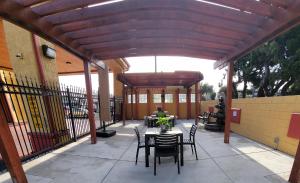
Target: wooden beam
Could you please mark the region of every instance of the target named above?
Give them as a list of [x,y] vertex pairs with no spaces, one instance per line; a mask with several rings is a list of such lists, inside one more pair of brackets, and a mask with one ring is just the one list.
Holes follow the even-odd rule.
[[282,7],[282,8],[286,9],[288,5],[287,1],[277,0],[259,0],[262,2],[266,4],[278,7]]
[[236,31],[223,28],[216,27],[205,25],[201,25],[196,23],[177,20],[167,20],[161,19],[163,20],[146,20],[127,22],[109,25],[94,27],[76,31],[70,32],[65,33],[65,35],[74,39],[74,40],[91,36],[96,36],[109,34],[116,33],[133,31],[134,32],[138,30],[180,30],[197,32],[206,34],[219,36],[231,39],[239,40],[242,38],[251,38],[251,35],[249,33],[241,32]]
[[85,77],[86,89],[87,97],[88,111],[88,115],[90,126],[91,142],[92,144],[96,144],[97,143],[96,132],[96,127],[94,114],[93,105],[92,87],[91,74],[90,65],[89,61],[84,61],[84,67]]
[[151,97],[151,93],[150,89],[147,89],[147,115],[150,116],[151,114],[151,106],[152,102]]
[[186,91],[187,91],[186,96],[187,94],[187,104],[186,102],[187,106],[187,119],[191,119],[191,88],[187,88]]
[[144,30],[140,30],[123,32],[115,33],[110,33],[102,35],[91,35],[88,37],[81,38],[77,39],[78,43],[82,45],[84,45],[98,43],[112,42],[113,43],[121,43],[124,41],[135,39],[143,39],[150,38],[157,39],[161,38],[174,39],[178,38],[183,39],[193,40],[199,42],[205,42],[209,44],[218,44],[221,46],[235,47],[238,44],[242,42],[238,42],[240,38],[233,38],[235,39],[230,38],[222,37],[222,35],[214,35],[192,31],[176,29],[165,29],[163,30],[159,29],[153,30],[155,29],[148,29]]
[[164,97],[161,98],[162,108],[163,112],[164,111],[166,110],[165,106],[165,89],[162,89],[161,92],[161,96],[164,95]]
[[299,183],[300,181],[300,142],[299,142],[297,150],[294,161],[293,165],[289,179],[289,182],[292,183]]
[[232,89],[233,85],[232,81],[233,75],[233,62],[229,62],[228,64],[227,79],[227,83],[226,100],[226,107],[225,122],[224,139],[224,143],[229,143],[230,133],[231,114],[232,100]]
[[[200,114],[199,109],[199,90],[198,86],[199,88],[199,83],[196,83],[195,86],[195,116],[196,114],[195,118],[197,118],[199,115]],[[201,99],[201,96],[200,97]]]
[[0,94],[0,106],[1,104],[0,111],[0,153],[5,164],[10,174],[12,182],[22,183],[26,183],[28,182],[24,171],[22,167],[21,161],[11,133],[5,115],[3,102],[5,102],[5,96],[2,94]]
[[179,88],[177,88],[175,94],[175,98],[176,112],[177,118],[180,118],[179,107],[179,92],[180,92]]
[[135,119],[138,120],[139,120],[139,89],[137,88],[135,88]]
[[0,3],[0,16],[7,20],[20,26],[52,42],[53,43],[58,45],[70,52],[83,59],[86,59],[90,57],[86,50],[78,49],[79,45],[77,42],[64,35],[60,28],[56,28],[50,23],[46,21],[41,21],[39,16],[32,12],[30,7],[25,8],[25,7],[17,3],[13,0],[2,0]]
[[212,43],[204,41],[201,41],[193,39],[185,39],[176,37],[170,38],[160,37],[162,38],[154,38],[148,37],[150,38],[145,38],[137,39],[135,38],[127,40],[116,41],[97,43],[88,44],[81,46],[87,49],[96,50],[100,52],[101,51],[118,50],[122,49],[139,48],[147,47],[153,45],[153,47],[160,46],[169,45],[170,47],[175,46],[181,46],[185,48],[189,48],[194,49],[201,48],[201,47],[209,49],[213,49],[214,53],[219,51],[224,53],[229,51],[235,48],[235,47],[216,43]]
[[257,33],[253,35],[253,38],[245,40],[244,44],[239,45],[237,49],[236,49],[229,55],[224,57],[217,62],[215,63],[214,68],[222,68],[226,66],[226,62],[229,62],[234,61],[239,58],[243,56],[263,43],[270,40],[274,38],[280,34],[290,29],[295,26],[300,24],[300,11],[298,11],[300,8],[300,2],[298,1],[292,1],[293,3],[288,5],[289,6],[285,12],[284,15],[278,16],[280,15],[274,15],[273,19],[269,20],[265,23],[263,28],[265,32],[262,32],[258,31]]
[[124,84],[121,86],[123,86],[122,89],[123,105],[122,106],[122,114],[123,126],[125,126],[126,116],[126,111],[127,113],[126,108],[127,102],[126,97],[127,99],[127,94],[126,89]]
[[[209,16],[204,14],[187,11],[184,9],[167,10],[165,9],[151,9],[149,10],[139,11],[135,11],[124,13],[118,14],[114,14],[110,16],[106,16],[102,17],[102,16],[89,19],[83,20],[62,24],[57,25],[67,32],[80,30],[84,29],[111,25],[118,24],[125,22],[131,22],[151,20],[174,20],[183,21],[199,25],[206,26],[212,26],[217,28],[221,28],[225,30],[229,30],[251,34],[256,31],[256,28],[260,25],[254,26],[254,25],[237,22],[233,20],[222,19],[218,17]],[[201,16],[201,18],[198,17]]]
[[134,118],[134,114],[133,116],[134,111],[133,104],[133,89],[131,86],[131,94],[130,92],[131,96],[131,120],[135,119]]
[[45,2],[50,1],[48,0],[18,0],[16,1],[24,6],[30,6]]
[[153,0],[149,1],[145,0],[133,0],[129,1],[123,1],[116,3],[111,4],[104,6],[99,6],[91,8],[85,8],[64,12],[44,17],[45,19],[55,24],[62,24],[84,20],[96,17],[102,17],[119,14],[126,12],[132,12],[141,10],[143,11],[153,9],[163,9],[165,10],[180,9],[184,8],[186,11],[198,13],[203,13],[209,16],[217,17],[223,19],[227,19],[232,20],[238,22],[253,24],[257,24],[257,22],[264,19],[264,17],[257,16],[254,14],[247,13],[240,11],[234,11],[230,9],[219,6],[198,1],[190,1],[170,0],[166,0],[162,1],[158,0]]
[[242,11],[250,12],[257,15],[265,17],[273,17],[274,14],[279,14],[283,11],[282,10],[276,7],[270,6],[260,2],[261,1],[254,1],[236,0],[207,0],[210,2],[216,3],[222,5],[223,5],[237,9],[241,10]]
[[45,16],[62,12],[75,9],[87,7],[89,5],[101,4],[100,3],[111,1],[109,0],[60,0],[58,1],[50,1],[49,3],[45,3],[38,6],[33,7],[32,9],[33,11],[41,16]]
[[[95,54],[99,59],[104,59],[102,60],[109,59],[113,59],[126,57],[143,56],[159,55],[164,56],[162,55],[169,56],[183,56],[199,58],[204,58],[208,59],[215,60],[222,57],[223,54],[217,53],[212,53],[207,51],[209,50],[194,50],[182,48],[168,47],[157,47],[155,48],[137,48],[133,50],[124,49],[124,50],[113,51],[103,52]],[[93,51],[97,52],[96,50]]]

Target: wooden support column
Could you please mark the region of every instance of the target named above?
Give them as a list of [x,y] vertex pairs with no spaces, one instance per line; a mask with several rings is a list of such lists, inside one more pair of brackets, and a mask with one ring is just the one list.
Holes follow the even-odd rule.
[[138,104],[139,106],[139,90],[137,87],[135,90],[135,119],[138,120],[139,118],[139,109],[138,111],[139,107]]
[[232,86],[233,68],[233,62],[228,62],[227,82],[226,103],[226,115],[225,122],[224,139],[224,143],[229,143],[230,132],[230,128],[231,118],[230,120],[231,114],[232,98]]
[[[42,86],[42,87],[46,87],[47,83],[45,73],[45,71],[41,58],[40,48],[41,50],[40,38],[36,35],[32,33],[31,33],[33,49],[34,50],[35,58],[38,70],[38,74],[40,82]],[[57,132],[54,122],[51,104],[51,102],[48,96],[44,96],[43,99],[43,100],[45,103],[46,115],[48,120],[50,131],[51,133],[56,134]],[[56,139],[56,143],[59,143],[59,139]],[[43,125],[45,125],[44,123]]]
[[292,183],[299,183],[300,181],[300,142],[299,142],[297,150],[295,157],[295,158],[292,169],[289,179],[289,182]]
[[[22,167],[21,161],[19,156],[11,133],[4,113],[3,106],[2,104],[0,107],[0,152],[4,162],[10,174],[13,183],[26,183],[28,182],[24,171]],[[0,96],[2,98],[6,97],[4,96]]]
[[151,106],[152,102],[151,97],[151,93],[149,89],[147,89],[147,112],[148,116],[151,115]]
[[161,92],[161,100],[162,106],[162,110],[165,111],[165,89],[162,89]]
[[199,97],[200,99],[199,95],[199,91],[198,87],[199,83],[196,83],[195,86],[195,117],[196,119],[199,115],[200,114],[199,109]]
[[93,105],[92,87],[90,63],[88,61],[84,61],[84,70],[85,74],[86,90],[87,96],[88,112],[88,116],[90,125],[91,141],[92,144],[96,144],[97,143],[96,132],[96,127],[94,114]]
[[134,113],[133,108],[134,110],[133,105],[133,88],[131,88],[131,120],[133,120],[133,111]]
[[123,83],[122,91],[123,101],[122,108],[122,112],[123,126],[125,126],[126,117],[127,109],[126,111],[127,99],[127,94],[126,89]]
[[187,104],[186,102],[187,106],[187,119],[190,119],[191,117],[191,88],[187,88],[187,95],[186,93],[187,97]]
[[176,112],[177,118],[180,118],[179,111],[179,88],[177,88],[175,94],[175,99],[176,105],[175,103],[176,107]]
[[[202,93],[200,88],[198,91],[199,100],[198,98],[198,115],[201,115],[201,99]],[[200,83],[196,83],[199,85],[200,85]]]

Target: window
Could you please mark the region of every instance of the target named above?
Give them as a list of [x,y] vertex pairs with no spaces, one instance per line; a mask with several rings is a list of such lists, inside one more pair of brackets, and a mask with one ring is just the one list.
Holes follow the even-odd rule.
[[161,103],[161,94],[153,94],[153,103]]
[[179,94],[179,103],[186,103],[186,94]]
[[[130,93],[128,96],[128,103],[131,103],[131,95]],[[133,97],[133,103],[135,103],[135,94],[132,95]]]
[[165,103],[173,103],[173,94],[165,94]]
[[139,94],[139,103],[147,103],[147,94]]
[[191,94],[191,103],[195,103],[195,94]]

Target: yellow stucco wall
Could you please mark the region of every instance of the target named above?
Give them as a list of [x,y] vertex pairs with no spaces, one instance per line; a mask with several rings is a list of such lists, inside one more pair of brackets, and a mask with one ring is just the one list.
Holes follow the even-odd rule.
[[[9,55],[9,59],[11,63],[14,73],[18,75],[21,75],[37,79],[39,78],[38,69],[36,62],[36,58],[34,53],[32,41],[32,36],[30,32],[11,23],[6,21],[3,21],[4,32],[6,41],[6,45],[8,49]],[[58,77],[55,59],[50,60],[42,55],[41,47],[40,46],[41,58],[45,72],[46,80],[49,82],[58,82]],[[55,46],[49,42],[43,39],[39,39],[41,44],[45,44],[53,48]],[[23,53],[23,59],[19,58],[15,55]]]
[[[247,137],[254,140],[262,143],[274,148],[277,147],[273,140],[278,137],[279,141],[278,149],[291,155],[295,155],[299,140],[292,138],[288,137],[287,135],[290,122],[291,114],[295,112],[300,112],[300,96],[286,96],[284,97],[273,97],[257,98],[239,99],[233,100],[232,107],[237,108],[241,108],[241,123],[239,124],[231,123],[231,130],[234,132]],[[202,110],[201,112],[207,111],[209,106],[214,106],[218,101],[205,101],[201,103]]]

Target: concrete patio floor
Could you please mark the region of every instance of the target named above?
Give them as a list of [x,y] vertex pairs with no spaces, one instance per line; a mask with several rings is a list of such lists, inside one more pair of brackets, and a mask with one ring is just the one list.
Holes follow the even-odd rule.
[[[117,135],[108,139],[99,138],[97,145],[90,145],[90,137],[85,137],[77,142],[68,145],[27,163],[23,166],[30,183],[119,183],[128,183],[155,182],[174,183],[178,182],[192,183],[196,182],[209,183],[228,183],[232,182],[245,183],[277,183],[286,182],[289,176],[294,158],[236,134],[231,134],[231,143],[228,145],[223,143],[223,133],[209,132],[199,128],[196,134],[197,148],[199,160],[196,160],[189,146],[185,146],[184,151],[184,165],[181,169],[181,174],[178,176],[176,167],[172,158],[162,159],[162,163],[157,168],[157,176],[153,176],[153,153],[151,153],[150,160],[150,167],[146,169],[144,159],[144,150],[142,149],[139,154],[139,163],[134,165],[137,142],[133,129],[137,125],[142,132],[146,129],[141,121],[127,121],[127,125],[123,127],[120,122],[110,127],[117,130]],[[178,120],[178,125],[185,133],[185,138],[193,120]],[[0,175],[0,182],[10,183],[11,181],[8,173]]]

